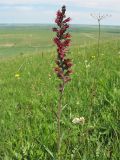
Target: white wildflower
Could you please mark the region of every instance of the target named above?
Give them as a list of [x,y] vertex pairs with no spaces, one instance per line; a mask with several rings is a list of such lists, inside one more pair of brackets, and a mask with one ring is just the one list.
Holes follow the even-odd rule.
[[83,117],[77,118],[77,117],[73,119],[72,122],[72,123],[77,124],[79,124],[84,125],[85,121],[85,118]]

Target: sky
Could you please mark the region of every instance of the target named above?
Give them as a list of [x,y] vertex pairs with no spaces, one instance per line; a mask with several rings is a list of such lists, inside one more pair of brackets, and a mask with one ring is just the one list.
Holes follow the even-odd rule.
[[97,15],[100,13],[101,15],[105,15],[107,14],[112,16],[110,17],[106,17],[102,22],[103,25],[120,25],[120,0],[0,0],[0,23],[54,23],[54,20],[56,15],[56,11],[61,8],[62,5],[66,5],[67,9],[66,13],[68,17],[71,17],[72,19],[71,23],[76,24],[97,24],[97,20],[90,16],[91,13]]

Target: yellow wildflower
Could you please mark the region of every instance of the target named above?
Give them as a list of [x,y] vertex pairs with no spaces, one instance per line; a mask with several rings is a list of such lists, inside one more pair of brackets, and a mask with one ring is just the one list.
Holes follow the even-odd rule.
[[15,77],[19,79],[20,77],[21,76],[17,73],[16,72]]

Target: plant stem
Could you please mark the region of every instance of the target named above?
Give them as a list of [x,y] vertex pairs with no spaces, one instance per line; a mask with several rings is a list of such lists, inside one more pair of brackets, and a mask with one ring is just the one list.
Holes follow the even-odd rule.
[[58,107],[57,118],[57,122],[58,134],[57,145],[58,159],[59,160],[61,159],[60,151],[61,147],[61,124],[60,124],[62,109],[62,101],[64,90],[64,82],[63,80],[62,88],[60,92],[60,95],[58,103]]
[[99,29],[98,34],[98,56],[99,58],[100,50],[100,32],[101,28],[100,24],[100,20],[98,18],[98,25]]

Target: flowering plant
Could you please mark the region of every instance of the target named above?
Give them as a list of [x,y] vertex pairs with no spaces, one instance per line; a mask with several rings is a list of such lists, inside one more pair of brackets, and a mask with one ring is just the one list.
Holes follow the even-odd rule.
[[66,57],[66,56],[71,39],[70,40],[71,36],[67,30],[68,30],[69,26],[68,22],[71,20],[69,16],[69,18],[66,18],[65,11],[66,13],[66,7],[64,6],[62,6],[62,9],[57,11],[57,16],[55,20],[55,22],[57,25],[58,26],[53,28],[53,32],[56,32],[56,37],[54,39],[54,43],[56,44],[57,48],[57,57],[56,61],[57,67],[55,67],[55,71],[57,75],[58,78],[62,81],[59,86],[60,96],[58,102],[57,119],[57,128],[58,136],[57,141],[58,159],[60,160],[61,158],[60,152],[61,144],[61,124],[60,124],[62,109],[62,100],[64,89],[65,84],[71,80],[70,75],[72,72],[71,68],[72,64],[72,63],[71,59],[67,58]]
[[56,32],[56,37],[54,38],[54,42],[57,46],[57,53],[58,53],[56,62],[57,66],[56,68],[55,66],[55,71],[59,79],[61,79],[63,83],[61,84],[60,85],[60,91],[62,92],[64,88],[64,84],[71,80],[70,75],[72,72],[71,68],[72,64],[71,59],[67,58],[66,57],[66,53],[67,55],[68,48],[70,44],[71,38],[70,40],[71,36],[67,31],[69,27],[69,26],[68,22],[72,19],[70,17],[66,18],[65,11],[66,13],[66,8],[64,5],[61,10],[62,11],[58,10],[57,12],[57,16],[55,20],[55,24],[56,23],[58,27],[53,28],[53,31]]

